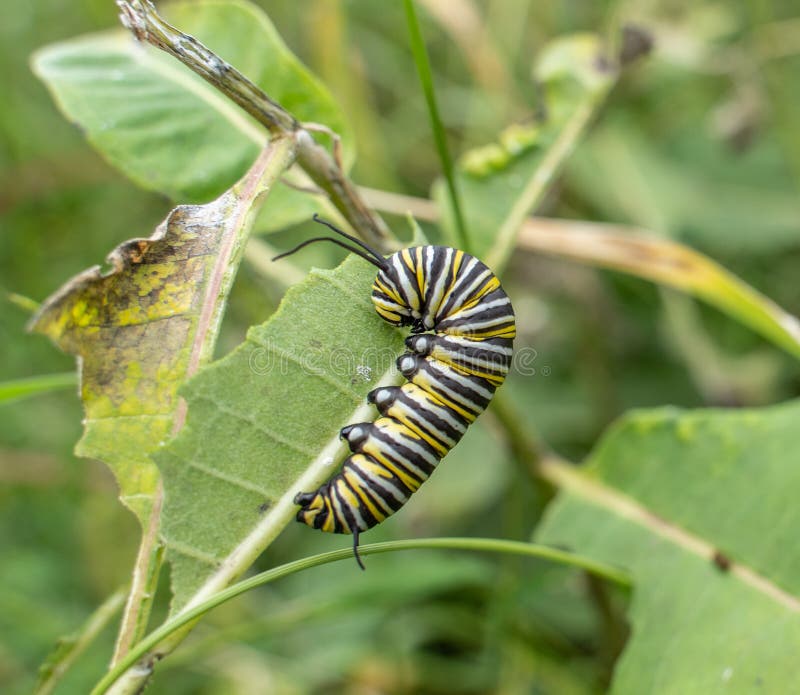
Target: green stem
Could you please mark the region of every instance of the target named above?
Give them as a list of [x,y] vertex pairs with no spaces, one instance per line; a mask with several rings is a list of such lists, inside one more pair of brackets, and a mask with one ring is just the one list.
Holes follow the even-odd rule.
[[77,385],[77,374],[73,372],[60,373],[36,376],[22,379],[0,382],[0,403],[4,403],[51,391],[74,387]]
[[64,641],[70,645],[53,666],[48,666],[46,673],[37,685],[33,695],[48,695],[52,692],[75,661],[100,633],[123,606],[128,589],[123,587],[118,590],[107,599],[92,613],[79,631],[72,637]]
[[355,187],[326,149],[319,145],[297,119],[244,75],[194,38],[181,32],[161,18],[151,0],[117,0],[122,23],[141,41],[146,42],[173,56],[239,106],[267,129],[273,137],[289,136],[296,140],[297,162],[317,186],[326,192],[333,204],[356,231],[367,241],[380,249],[387,248],[394,239],[382,219],[366,206]]
[[413,0],[404,0],[411,47],[424,95],[426,100],[432,131],[448,189],[455,220],[455,224],[461,249],[469,253],[469,239],[454,175],[453,164],[447,144],[445,131],[438,109],[430,64],[426,48],[416,14]]
[[527,182],[499,229],[493,247],[486,260],[487,265],[498,272],[505,266],[515,245],[518,231],[526,216],[530,214],[541,199],[547,188],[573,150],[590,122],[591,118],[605,98],[606,90],[601,90],[591,93],[580,103],[546,153],[535,173]]
[[[274,568],[237,583],[215,594],[205,601],[177,615],[152,632],[140,642],[113,668],[101,679],[92,691],[90,695],[103,695],[132,667],[139,662],[139,667],[131,680],[136,680],[136,688],[141,684],[140,668],[149,673],[157,661],[165,655],[156,650],[160,643],[173,633],[198,619],[212,609],[249,590],[312,567],[352,558],[351,549],[342,549],[309,557]],[[452,549],[515,554],[548,560],[576,567],[625,587],[631,586],[631,580],[628,574],[610,565],[555,548],[516,541],[476,538],[433,538],[369,544],[360,548],[359,552],[363,556],[400,550],[421,549]],[[123,685],[114,692],[138,692]]]

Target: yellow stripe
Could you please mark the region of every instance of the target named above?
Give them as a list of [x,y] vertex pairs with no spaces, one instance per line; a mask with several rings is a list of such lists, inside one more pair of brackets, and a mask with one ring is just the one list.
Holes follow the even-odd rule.
[[376,277],[376,278],[373,284],[373,288],[384,294],[397,303],[403,306],[403,301],[395,291],[391,288],[383,283]]
[[443,299],[451,294],[458,280],[458,275],[464,256],[464,252],[460,250],[457,250],[451,262],[453,273],[453,277],[451,282],[445,293],[443,295]]
[[408,473],[398,468],[396,464],[387,458],[380,450],[373,447],[365,447],[363,452],[367,453],[377,460],[382,466],[391,472],[407,486],[412,492],[417,490],[422,482]]
[[323,531],[332,533],[335,529],[335,516],[334,512],[330,498],[326,497],[324,500],[324,502],[327,513],[326,519],[321,529]]
[[375,305],[376,312],[383,318],[391,322],[400,322],[402,317],[398,314],[390,311],[382,307]]
[[410,421],[407,415],[401,412],[397,413],[393,412],[394,408],[387,413],[403,424],[409,429],[416,433],[418,437],[428,443],[435,449],[441,453],[440,459],[449,451],[449,447],[436,439],[433,438]]
[[470,309],[477,305],[483,297],[501,286],[496,276],[492,276],[478,291],[470,300],[457,307],[453,313]]
[[382,510],[376,507],[372,501],[366,495],[361,489],[362,484],[356,475],[350,470],[345,470],[344,475],[354,493],[348,496],[353,500],[350,503],[352,507],[358,507],[363,504],[376,520],[381,521],[387,517],[386,513]]
[[426,296],[426,287],[427,285],[424,273],[424,266],[422,256],[422,247],[417,247],[416,252],[417,259],[416,260],[416,273],[419,290],[422,297]]
[[516,335],[515,323],[509,326],[507,325],[495,328],[469,334],[470,336],[482,339],[486,339],[498,337],[499,338],[514,338]]
[[440,393],[434,391],[431,384],[431,380],[424,374],[420,372],[414,377],[413,382],[422,388],[433,398],[443,405],[458,413],[463,417],[470,422],[474,422],[477,416],[472,412],[466,410],[461,406]]

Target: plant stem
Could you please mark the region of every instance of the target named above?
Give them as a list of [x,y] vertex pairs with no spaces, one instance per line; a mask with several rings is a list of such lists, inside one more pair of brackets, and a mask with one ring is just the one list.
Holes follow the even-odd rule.
[[542,477],[539,470],[540,464],[546,452],[545,445],[528,423],[523,422],[519,417],[516,408],[504,390],[496,392],[490,405],[490,412],[499,420],[516,461],[524,466],[528,474],[536,483],[535,494],[537,495],[538,509],[543,509],[548,501],[553,497],[555,490],[551,483]]
[[426,48],[414,7],[414,0],[404,0],[411,47],[424,95],[426,100],[432,131],[448,188],[451,205],[454,213],[456,230],[458,235],[458,243],[463,251],[470,252],[469,241],[466,225],[462,211],[451,158],[447,144],[445,131],[438,109],[430,64]]
[[[136,693],[141,685],[141,669],[152,669],[155,663],[165,655],[157,650],[158,645],[172,634],[192,623],[210,610],[251,589],[309,568],[336,561],[352,558],[352,550],[348,548],[312,556],[274,568],[237,583],[213,595],[201,603],[179,614],[159,627],[144,639],[114,668],[101,679],[92,691],[90,695],[102,695],[115,685],[113,692],[120,695]],[[601,562],[556,548],[514,541],[480,538],[431,538],[370,544],[361,547],[359,551],[362,556],[400,550],[421,549],[443,549],[506,553],[538,558],[581,568],[597,576],[625,587],[631,586],[631,579],[624,571]],[[138,661],[141,666],[131,669]]]
[[150,0],[117,0],[122,23],[139,39],[167,52],[204,79],[262,124],[272,136],[291,136],[296,139],[298,163],[320,189],[325,190],[333,204],[356,231],[369,243],[383,250],[392,239],[392,235],[381,218],[368,208],[353,185],[328,151],[318,144],[296,118],[240,72],[194,38],[181,32],[161,18]]
[[161,507],[163,502],[163,482],[159,480],[148,525],[143,531],[132,574],[131,585],[111,661],[111,667],[115,666],[145,634],[151,611],[164,554],[164,546],[159,537]]
[[76,660],[108,624],[124,604],[127,591],[124,587],[119,589],[106,599],[89,617],[74,637],[69,638],[69,648],[48,671],[37,685],[33,695],[49,695],[56,687],[60,681]]
[[70,372],[43,375],[0,382],[0,403],[6,403],[42,393],[69,388],[75,388],[77,384],[77,375],[74,371]]
[[605,91],[591,92],[578,106],[560,132],[554,143],[550,146],[535,173],[528,181],[498,230],[494,245],[487,258],[487,264],[497,271],[503,268],[507,262],[515,245],[518,232],[523,222],[540,200],[549,185],[573,150],[605,96]]
[[[186,366],[185,378],[192,376],[202,364],[211,359],[222,316],[223,298],[227,297],[243,254],[247,238],[255,213],[269,192],[294,160],[296,141],[294,137],[279,136],[272,139],[245,176],[226,194],[235,200],[227,211],[228,216],[224,234],[209,274]],[[134,569],[131,589],[120,629],[112,666],[120,663],[145,631],[163,553],[160,535],[161,508],[164,494],[160,479],[153,495],[152,509],[143,533]],[[187,410],[185,401],[181,398],[173,410],[172,431],[173,436],[183,428]]]

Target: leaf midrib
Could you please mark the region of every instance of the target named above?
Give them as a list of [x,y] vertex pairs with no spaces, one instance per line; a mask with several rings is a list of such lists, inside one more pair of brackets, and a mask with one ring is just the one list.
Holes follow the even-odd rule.
[[[718,550],[713,544],[654,513],[634,499],[609,486],[578,471],[571,465],[553,456],[540,463],[541,475],[562,490],[583,499],[643,528],[689,553],[712,562]],[[731,561],[725,572],[793,613],[800,613],[800,598],[788,592],[747,564]]]

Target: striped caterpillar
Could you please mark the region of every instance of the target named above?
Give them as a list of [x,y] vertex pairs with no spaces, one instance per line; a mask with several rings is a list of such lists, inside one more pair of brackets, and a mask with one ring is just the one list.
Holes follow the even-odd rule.
[[399,251],[385,258],[352,236],[314,215],[314,219],[357,246],[351,246],[335,237],[316,237],[273,259],[284,257],[313,242],[327,240],[349,250],[379,268],[372,289],[372,300],[378,314],[392,325],[411,328],[412,335],[405,340],[408,351],[397,359],[398,370],[408,380],[400,387],[379,387],[366,396],[381,414],[374,422],[350,424],[339,433],[346,440],[352,453],[343,464],[341,471],[315,491],[299,493],[293,501],[300,506],[296,520],[326,532],[354,534],[353,550],[360,568],[364,568],[358,553],[359,534],[381,522],[402,507],[487,406],[498,386],[504,381],[511,364],[515,324],[513,308],[497,277],[479,259],[454,248],[439,246],[420,246]]

